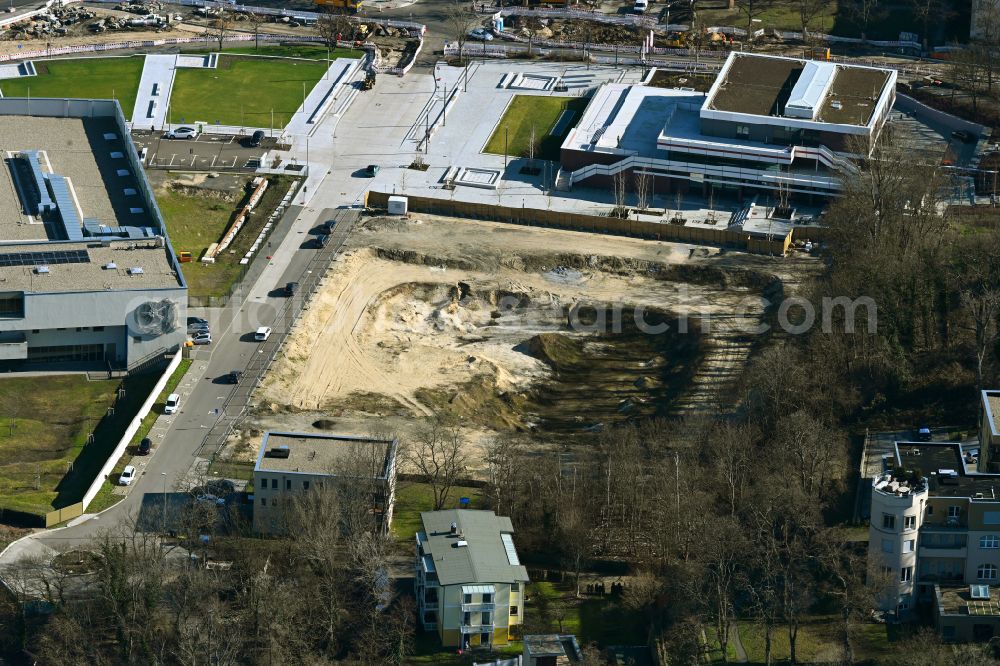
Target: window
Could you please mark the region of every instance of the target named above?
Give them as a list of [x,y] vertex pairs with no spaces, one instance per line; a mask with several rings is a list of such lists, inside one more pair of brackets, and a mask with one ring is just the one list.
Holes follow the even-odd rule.
[[286,479],[285,488],[287,490],[291,490],[292,486],[292,482],[290,479]]
[[993,549],[1000,548],[1000,538],[996,535],[988,535],[980,537],[980,548],[985,549]]
[[484,593],[482,596],[482,603],[486,604],[493,603],[493,595],[489,593]]
[[934,512],[934,506],[932,505],[928,505],[927,508],[927,512],[926,512],[928,516],[932,516]]
[[900,580],[902,582],[908,582],[912,580],[913,567],[904,567],[901,569]]
[[959,518],[961,510],[960,506],[953,505],[948,507],[948,518]]
[[909,603],[910,599],[909,596],[899,597],[897,608],[898,611],[904,611],[909,609]]
[[472,603],[472,595],[467,593],[468,594],[464,594],[463,599],[463,603],[467,604]]
[[262,506],[266,506],[267,504],[267,499],[264,497],[262,497],[261,500],[261,504]]
[[487,612],[483,612],[485,613],[481,613],[481,625],[488,625],[492,623],[491,613]]
[[990,564],[983,564],[978,567],[977,572],[977,578],[980,580],[995,580],[997,577],[997,566]]
[[271,488],[273,489],[277,489],[278,485],[278,479],[274,477],[271,481]]
[[308,490],[310,486],[310,482],[307,480],[308,481],[303,481],[303,490]]
[[895,528],[895,516],[891,514],[883,514],[883,529],[892,530]]
[[463,619],[462,624],[467,626],[471,624],[471,613],[466,611],[463,615]]
[[901,553],[913,553],[915,546],[915,540],[904,540],[902,549]]
[[748,125],[736,125],[736,136],[739,138],[749,138],[750,134],[750,129]]
[[262,477],[260,480],[261,486],[259,486],[263,489],[267,489],[267,479]]
[[916,516],[904,516],[904,530],[912,530],[916,528]]
[[104,331],[104,326],[94,326],[93,329],[93,331]]
[[480,645],[488,645],[490,641],[490,633],[486,632],[480,634]]
[[510,615],[513,616],[517,616],[518,614],[518,607],[516,606],[511,606],[510,609]]

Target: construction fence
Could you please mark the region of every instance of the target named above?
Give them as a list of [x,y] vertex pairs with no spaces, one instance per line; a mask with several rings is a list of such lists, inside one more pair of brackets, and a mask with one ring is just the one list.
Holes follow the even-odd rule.
[[[408,195],[408,211],[550,228],[625,236],[667,241],[740,248],[755,253],[773,255],[784,255],[792,241],[792,233],[771,235],[763,237],[748,234],[738,229],[689,226],[664,222],[653,222],[542,209],[503,206]],[[366,207],[377,209],[388,209],[389,193],[370,191],[366,193]]]

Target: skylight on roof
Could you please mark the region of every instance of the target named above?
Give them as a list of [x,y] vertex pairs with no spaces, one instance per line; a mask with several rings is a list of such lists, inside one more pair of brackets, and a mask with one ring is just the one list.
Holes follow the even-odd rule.
[[520,562],[512,539],[512,535],[507,533],[501,534],[501,539],[505,549],[510,566],[519,566]]

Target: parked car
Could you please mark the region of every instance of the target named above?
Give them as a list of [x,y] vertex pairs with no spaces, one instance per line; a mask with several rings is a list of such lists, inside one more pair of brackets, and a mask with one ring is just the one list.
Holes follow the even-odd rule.
[[635,0],[633,8],[633,12],[639,14],[644,14],[648,10],[649,6],[649,0]]
[[957,130],[952,132],[951,137],[966,143],[971,143],[979,139],[971,132],[967,130]]
[[327,220],[323,225],[323,230],[327,235],[331,234],[334,229],[336,225],[336,220]]
[[286,284],[284,289],[284,293],[286,297],[292,297],[297,292],[298,288],[298,282],[293,281]]
[[325,234],[319,234],[315,236],[313,241],[315,246],[318,248],[322,248],[326,246],[329,240],[329,236]]
[[244,372],[240,370],[233,370],[228,373],[227,378],[228,382],[232,384],[238,384]]
[[474,29],[470,31],[469,38],[476,40],[483,41],[491,41],[494,39],[493,35],[490,31],[483,27],[479,27]]
[[920,427],[917,432],[916,440],[923,442],[927,442],[931,441],[932,437],[930,429],[927,427]]
[[148,438],[143,438],[140,443],[137,450],[137,455],[148,455],[151,450],[151,440]]
[[265,137],[265,133],[261,130],[256,130],[251,136],[248,143],[249,147],[259,147]]
[[225,500],[210,493],[199,495],[196,497],[196,501],[200,502],[204,502],[211,503],[221,506],[225,504]]
[[267,341],[272,331],[271,327],[259,327],[255,332],[254,336],[254,340],[260,342]]
[[208,345],[212,344],[212,336],[208,333],[195,335],[191,338],[192,344],[197,345]]
[[173,393],[167,397],[164,409],[164,414],[172,414],[176,413],[179,409],[180,398],[179,394]]
[[136,476],[137,471],[135,467],[131,465],[127,465],[124,469],[122,473],[119,478],[119,485],[125,486],[129,486]]
[[202,318],[196,317],[187,317],[187,325],[189,326],[198,324],[202,324],[206,326],[208,325],[208,321]]
[[195,139],[198,131],[190,127],[180,127],[169,131],[165,135],[167,139],[180,140]]
[[193,334],[201,332],[209,332],[210,330],[208,324],[190,324],[187,328],[188,334]]
[[366,167],[366,175],[369,177],[375,177],[380,170],[380,166],[376,164],[371,164]]

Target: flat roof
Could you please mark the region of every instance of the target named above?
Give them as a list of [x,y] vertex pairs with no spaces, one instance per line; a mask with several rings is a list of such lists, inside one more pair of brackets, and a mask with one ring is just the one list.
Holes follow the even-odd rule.
[[[346,435],[281,432],[267,431],[262,438],[255,471],[338,476],[362,476],[377,478],[384,478],[394,460],[396,449],[394,440],[359,437]],[[287,457],[274,457],[268,454],[274,450],[288,451]]]
[[[785,107],[810,61],[776,56],[734,53],[730,65],[724,72],[708,105],[711,109],[752,115],[781,117],[785,115]],[[809,101],[819,108],[814,120],[821,122],[864,126],[870,121],[876,104],[891,76],[891,70],[851,65],[831,64],[833,77],[823,94]]]
[[[8,115],[0,123],[0,149],[4,162],[3,174],[0,178],[0,244],[8,242],[57,240],[66,238],[51,218],[44,222],[25,208],[18,193],[19,182],[22,188],[29,183],[23,183],[25,171],[19,164],[18,155],[24,151],[40,151],[39,159],[44,173],[60,175],[68,179],[83,218],[111,227],[158,227],[140,195],[125,195],[126,188],[142,193],[141,178],[134,174],[125,153],[129,145],[119,134],[119,129],[114,117],[74,118]],[[120,169],[128,173],[119,176]]]
[[[986,502],[995,498],[1000,502],[1000,474],[986,474],[967,471],[966,464],[963,458],[963,445],[955,443],[896,442],[896,448],[898,452],[897,463],[907,469],[920,469],[928,479],[929,496],[934,497],[973,497],[978,493],[982,493]],[[958,476],[943,484],[939,482],[937,472],[944,469],[957,471]]]
[[1000,391],[996,390],[983,390],[984,407],[988,410],[988,416],[994,433],[1000,434]]
[[523,637],[523,645],[528,655],[535,658],[544,657],[567,657],[572,664],[578,662],[578,645],[575,636],[567,634],[539,634],[537,635],[527,635]]
[[606,152],[619,150],[646,156],[655,156],[657,152],[656,143],[664,126],[675,112],[679,104],[690,107],[686,112],[695,116],[694,134],[700,135],[697,126],[697,110],[704,101],[704,94],[685,90],[615,83],[608,83],[599,87],[592,97],[580,120],[564,141],[562,148],[590,152]]
[[[21,291],[29,293],[75,292],[114,290],[143,290],[181,287],[180,279],[174,268],[163,237],[153,239],[70,242],[41,242],[0,245],[0,293]],[[48,271],[38,272],[38,266],[45,266]],[[141,272],[129,269],[142,268]]]
[[[525,567],[520,565],[512,546],[505,545],[502,535],[514,533],[513,527],[509,517],[497,516],[490,510],[455,510],[421,512],[424,539],[419,535],[425,554],[431,557],[441,585],[472,583],[508,583],[527,582],[529,578]],[[452,534],[451,527],[453,523],[457,524],[457,534]]]
[[1000,592],[992,586],[988,586],[989,599],[973,599],[969,585],[962,586],[944,586],[938,587],[940,594],[940,611],[949,615],[994,616],[1000,615]]

